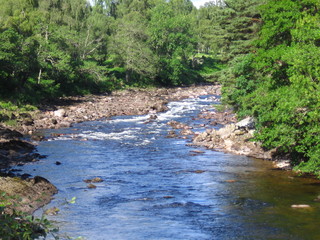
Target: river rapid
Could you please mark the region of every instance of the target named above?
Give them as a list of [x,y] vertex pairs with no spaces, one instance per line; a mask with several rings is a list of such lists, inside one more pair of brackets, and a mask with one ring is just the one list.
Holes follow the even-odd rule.
[[[188,146],[190,139],[176,138],[167,138],[168,132],[173,129],[165,123],[172,120],[178,121],[192,126],[194,131],[205,131],[205,127],[201,127],[204,120],[194,120],[200,110],[206,109],[213,111],[212,103],[218,104],[212,96],[201,97],[169,103],[167,112],[159,113],[156,120],[149,122],[149,116],[127,116],[77,124],[70,128],[55,130],[47,130],[43,133],[50,139],[39,143],[38,152],[48,157],[34,164],[29,164],[18,168],[33,176],[40,175],[51,181],[60,191],[46,209],[56,206],[61,210],[56,216],[47,216],[60,227],[60,234],[91,240],[172,239],[195,239],[199,240],[210,239],[320,239],[320,203],[314,201],[320,194],[319,180],[300,177],[289,172],[275,170],[270,162]],[[96,188],[89,188],[83,180],[101,177],[103,182],[94,184]],[[305,209],[294,209],[291,204],[308,204],[312,207]],[[76,196],[76,204],[64,204],[69,200]]]

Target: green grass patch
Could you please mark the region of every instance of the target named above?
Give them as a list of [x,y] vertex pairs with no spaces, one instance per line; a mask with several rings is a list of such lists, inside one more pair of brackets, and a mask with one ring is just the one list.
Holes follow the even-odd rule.
[[10,101],[0,101],[0,122],[4,123],[5,125],[12,126],[16,126],[18,123],[18,121],[27,118],[33,114],[37,109],[34,105],[25,104],[27,105],[15,104]]
[[196,63],[196,67],[195,68],[197,73],[201,75],[206,81],[216,81],[218,78],[218,73],[225,68],[226,68],[226,64],[222,63],[221,61],[215,58],[211,55],[205,54],[197,54],[195,58]]

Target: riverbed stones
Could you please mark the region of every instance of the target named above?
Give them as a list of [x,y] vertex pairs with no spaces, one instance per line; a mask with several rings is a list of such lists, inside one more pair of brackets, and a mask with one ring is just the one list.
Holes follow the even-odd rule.
[[3,139],[17,139],[23,137],[23,136],[20,132],[6,128],[2,126],[0,126],[0,142],[2,138]]
[[188,129],[183,129],[180,131],[180,135],[185,136],[189,135],[193,135],[194,133],[192,130]]
[[103,118],[108,118],[113,116],[130,115],[144,115],[154,111],[154,113],[150,118],[156,118],[156,113],[168,110],[166,104],[171,101],[181,100],[190,97],[196,97],[205,94],[211,94],[213,95],[219,93],[220,85],[208,85],[204,86],[197,86],[178,88],[172,88],[168,89],[164,88],[154,89],[132,89],[119,91],[115,91],[110,94],[95,95],[68,97],[57,99],[54,103],[45,105],[39,108],[44,111],[36,111],[28,116],[29,122],[23,123],[15,128],[26,134],[35,132],[35,130],[42,129],[53,129],[71,126],[74,123],[97,120]]
[[275,150],[266,151],[262,148],[260,143],[258,142],[251,141],[254,135],[254,129],[250,129],[251,125],[250,126],[246,125],[249,124],[248,121],[246,123],[234,124],[226,124],[223,128],[217,129],[211,129],[204,132],[196,134],[193,140],[193,143],[198,146],[203,146],[207,148],[231,153],[236,154],[249,156],[262,159],[272,159]]
[[53,112],[53,116],[56,117],[61,118],[66,116],[66,111],[63,109],[59,109]]

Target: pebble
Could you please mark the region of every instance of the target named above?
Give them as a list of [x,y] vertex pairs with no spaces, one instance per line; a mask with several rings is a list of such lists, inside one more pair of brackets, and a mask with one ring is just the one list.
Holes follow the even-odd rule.
[[95,185],[90,183],[90,184],[87,185],[88,188],[93,189],[97,188]]
[[295,204],[290,206],[293,208],[309,208],[312,206],[305,204]]
[[89,183],[98,183],[103,182],[103,179],[99,177],[94,177],[96,178],[83,180],[84,182]]

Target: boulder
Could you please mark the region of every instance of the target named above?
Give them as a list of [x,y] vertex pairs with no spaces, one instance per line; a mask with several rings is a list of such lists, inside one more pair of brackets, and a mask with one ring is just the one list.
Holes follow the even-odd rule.
[[55,111],[54,110],[53,115],[56,117],[61,118],[66,116],[66,111],[63,109],[59,109]]
[[255,124],[254,119],[253,117],[248,117],[240,121],[235,124],[237,130],[238,129],[244,129],[248,130],[253,129],[255,128]]
[[16,177],[0,177],[0,192],[5,192],[7,197],[11,204],[6,209],[7,214],[13,212],[13,208],[18,211],[29,213],[33,212],[37,209],[43,206],[51,201],[52,195],[57,193],[57,188],[53,185],[46,179],[41,177],[36,177],[33,179],[28,179],[24,180]]
[[272,159],[275,150],[266,151],[261,147],[261,143],[252,141],[251,140],[254,136],[254,130],[245,130],[252,127],[251,122],[247,120],[237,126],[237,124],[228,124],[224,127],[218,130],[214,129],[208,130],[205,132],[196,135],[193,140],[194,145],[207,147],[208,148],[236,154],[249,156],[257,158],[266,159]]

